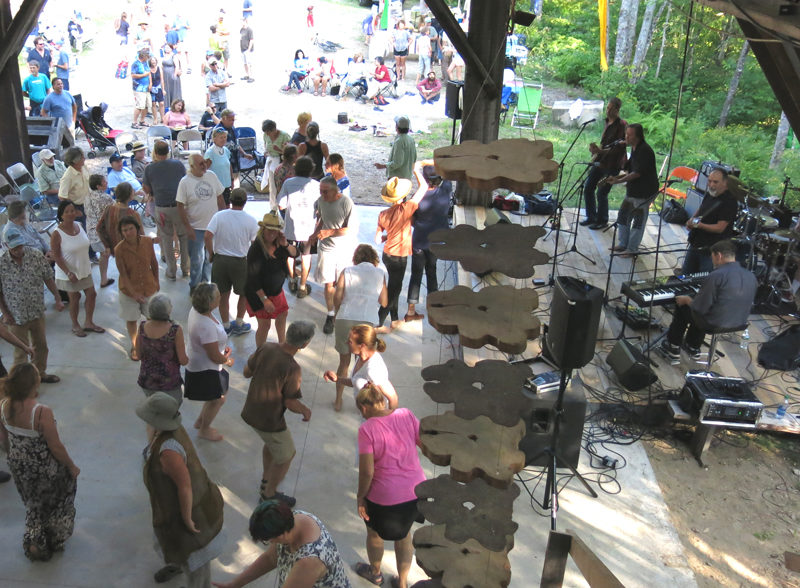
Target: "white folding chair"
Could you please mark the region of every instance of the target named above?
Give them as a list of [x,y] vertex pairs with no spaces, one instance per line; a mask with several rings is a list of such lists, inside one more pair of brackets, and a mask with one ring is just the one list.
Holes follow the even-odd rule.
[[45,232],[49,233],[52,228],[57,224],[57,212],[51,208],[46,198],[35,189],[32,184],[24,184],[20,192],[21,199],[27,203],[30,215],[31,222],[40,223],[44,223],[46,227],[38,229],[40,233]]
[[[204,154],[203,148],[205,143],[204,138],[201,132],[195,129],[185,129],[178,132],[175,146],[173,150],[173,157],[183,157],[187,158],[193,154]],[[186,150],[182,147],[185,142],[187,146]]]
[[152,149],[153,145],[157,139],[164,139],[169,145],[172,140],[172,130],[168,127],[164,125],[155,125],[148,128],[147,133],[147,143],[148,149],[152,154]]
[[18,162],[7,168],[6,172],[17,192],[21,192],[22,186],[34,183],[34,178],[27,168],[24,163]]

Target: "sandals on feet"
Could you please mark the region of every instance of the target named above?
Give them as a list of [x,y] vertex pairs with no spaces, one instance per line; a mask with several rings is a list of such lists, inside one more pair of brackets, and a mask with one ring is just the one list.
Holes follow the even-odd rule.
[[80,337],[86,337],[87,335],[83,328],[75,327],[73,329],[72,327],[72,332],[75,336]]
[[382,586],[384,582],[384,579],[382,573],[374,574],[370,565],[366,563],[357,563],[354,568],[354,571],[361,577],[375,585]]

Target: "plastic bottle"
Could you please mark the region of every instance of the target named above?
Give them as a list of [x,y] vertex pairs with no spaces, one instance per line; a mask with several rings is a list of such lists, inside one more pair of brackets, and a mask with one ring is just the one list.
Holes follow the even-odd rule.
[[782,419],[787,412],[789,405],[789,399],[788,395],[785,395],[783,403],[779,405],[776,411],[776,414],[779,419]]
[[749,340],[750,340],[749,329],[745,329],[742,334],[740,342],[740,348],[742,349],[746,349],[748,348]]

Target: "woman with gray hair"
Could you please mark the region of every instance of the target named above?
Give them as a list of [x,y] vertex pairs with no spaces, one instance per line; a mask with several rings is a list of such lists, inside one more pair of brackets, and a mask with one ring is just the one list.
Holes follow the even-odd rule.
[[158,390],[172,396],[180,405],[182,399],[182,380],[180,366],[188,364],[189,359],[186,353],[182,327],[171,319],[172,305],[170,298],[162,293],[156,293],[150,299],[147,309],[148,319],[140,323],[136,340],[136,350],[141,362],[138,383],[145,395],[149,396]]
[[62,201],[67,200],[71,201],[77,210],[81,213],[79,217],[79,222],[85,227],[84,205],[90,191],[90,187],[89,183],[90,175],[88,171],[85,167],[85,156],[83,150],[79,147],[70,147],[64,152],[63,161],[66,167],[66,171],[61,178],[59,185],[58,198]]
[[189,341],[188,350],[188,362],[185,369],[185,387],[184,394],[187,399],[205,402],[194,425],[198,432],[198,436],[211,441],[220,441],[224,438],[217,430],[211,427],[211,423],[224,403],[228,388],[229,374],[222,366],[232,367],[235,359],[231,356],[231,348],[227,346],[227,335],[220,319],[212,313],[219,306],[220,294],[216,285],[212,283],[201,283],[194,290],[192,297],[192,308],[189,313],[188,322]]

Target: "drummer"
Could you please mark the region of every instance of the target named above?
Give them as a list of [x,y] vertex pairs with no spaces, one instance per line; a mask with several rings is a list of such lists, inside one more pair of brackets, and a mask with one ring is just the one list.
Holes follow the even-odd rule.
[[689,229],[688,248],[681,270],[682,274],[688,274],[700,272],[711,272],[713,268],[710,249],[711,245],[721,240],[730,238],[733,234],[734,224],[738,210],[738,202],[728,189],[728,174],[723,168],[715,167],[709,175],[707,182],[707,193],[697,211],[689,220],[685,226]]

